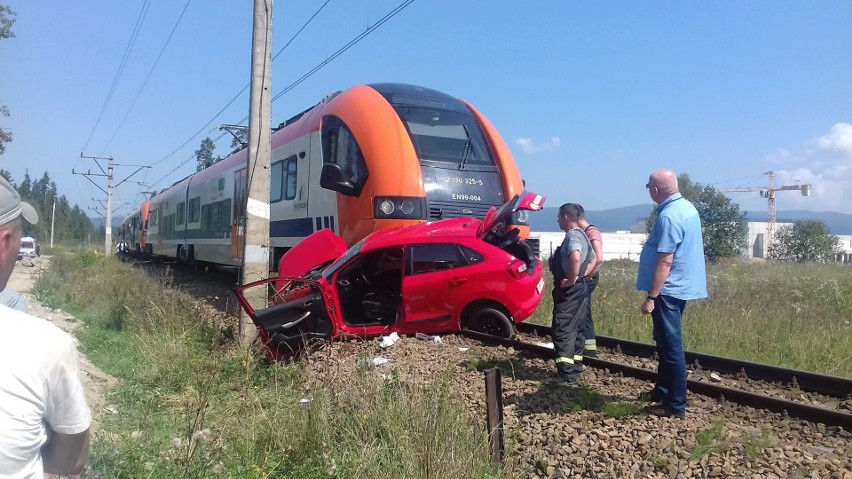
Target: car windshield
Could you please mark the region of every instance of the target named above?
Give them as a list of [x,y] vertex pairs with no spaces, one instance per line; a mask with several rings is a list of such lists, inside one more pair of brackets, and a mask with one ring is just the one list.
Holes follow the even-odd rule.
[[30,240],[23,240],[25,241],[21,241],[21,248],[24,249],[33,249],[34,247],[34,242]]
[[334,273],[338,270],[351,259],[359,253],[366,238],[365,238],[360,241],[348,249],[342,256],[332,263],[323,271],[322,276],[327,279],[334,275]]

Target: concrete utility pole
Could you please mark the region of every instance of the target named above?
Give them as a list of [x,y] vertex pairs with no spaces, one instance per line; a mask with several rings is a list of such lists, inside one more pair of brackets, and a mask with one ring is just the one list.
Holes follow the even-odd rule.
[[[142,166],[116,185],[114,185],[114,179],[113,174],[114,166],[120,165],[113,165],[113,157],[100,157],[84,156],[82,152],[79,157],[94,160],[101,171],[101,174],[91,172],[91,170],[85,173],[77,172],[72,168],[72,174],[78,174],[83,176],[99,189],[106,194],[106,198],[105,227],[105,256],[112,256],[112,199],[113,189],[126,181],[144,168],[151,168],[148,166]],[[92,176],[107,177],[107,190],[102,188],[90,178]],[[107,168],[105,171],[100,161],[107,161]]]
[[[254,0],[254,7],[249,124],[249,136],[247,173],[248,191],[246,210],[246,230],[241,283],[243,284],[268,278],[269,269],[270,172],[271,150],[271,51],[272,25],[272,0]],[[244,312],[241,316],[240,332],[243,345],[248,346],[256,335],[256,329]],[[266,305],[266,290],[262,288],[255,288],[246,299],[254,308],[263,309]]]
[[55,215],[56,199],[54,198],[52,210],[51,226],[50,247],[53,248],[54,246],[54,233],[55,219]]

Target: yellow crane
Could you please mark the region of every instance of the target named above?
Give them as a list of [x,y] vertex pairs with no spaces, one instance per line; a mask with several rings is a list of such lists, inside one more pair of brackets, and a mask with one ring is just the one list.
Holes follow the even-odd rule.
[[767,238],[766,245],[768,246],[773,241],[776,221],[776,210],[775,193],[778,191],[800,191],[802,196],[806,197],[810,195],[811,184],[775,186],[775,174],[772,170],[765,173],[769,178],[769,187],[722,188],[716,190],[720,192],[759,192],[761,197],[767,198],[768,202],[768,217]]

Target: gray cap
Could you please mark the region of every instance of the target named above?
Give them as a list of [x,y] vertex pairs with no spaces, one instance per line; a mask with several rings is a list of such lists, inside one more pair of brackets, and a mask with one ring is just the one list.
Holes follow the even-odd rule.
[[4,225],[21,216],[29,223],[35,225],[38,221],[38,216],[35,209],[29,204],[22,201],[19,194],[6,179],[0,176],[0,226]]

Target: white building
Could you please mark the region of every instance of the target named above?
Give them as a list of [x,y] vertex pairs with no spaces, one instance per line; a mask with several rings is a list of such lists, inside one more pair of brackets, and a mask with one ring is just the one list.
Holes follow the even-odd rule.
[[[624,231],[602,233],[604,259],[609,260],[623,258],[638,261],[642,247],[647,235],[643,233],[631,233]],[[767,258],[767,245],[766,241],[768,222],[748,222],[748,243],[741,255],[746,258]],[[560,231],[558,232],[532,232],[530,237],[539,239],[540,245],[540,255],[542,259],[548,259],[552,253],[563,241],[565,233]],[[840,250],[837,257],[837,262],[852,263],[852,235],[837,235],[841,241]],[[776,228],[789,226],[793,223],[776,223]]]
[[[630,233],[625,231],[601,233],[603,245],[604,260],[610,260],[623,258],[638,261],[642,247],[647,235],[643,234]],[[553,251],[560,246],[565,236],[564,232],[560,231],[558,232],[532,232],[530,237],[539,239],[540,245],[540,255],[542,259],[546,259],[550,257]]]

